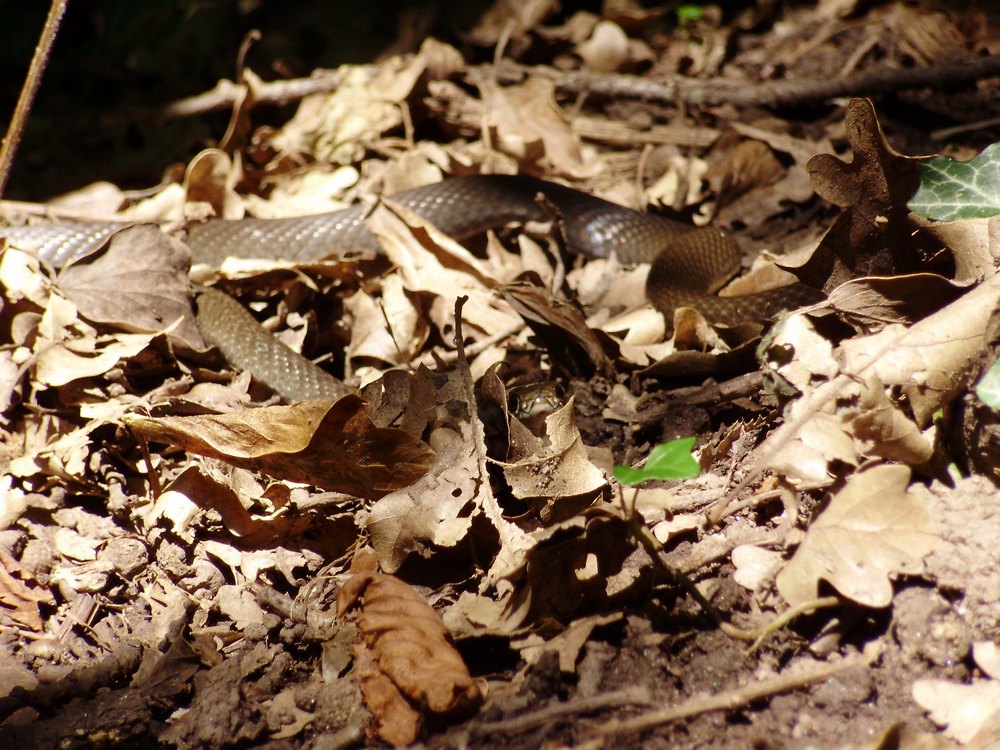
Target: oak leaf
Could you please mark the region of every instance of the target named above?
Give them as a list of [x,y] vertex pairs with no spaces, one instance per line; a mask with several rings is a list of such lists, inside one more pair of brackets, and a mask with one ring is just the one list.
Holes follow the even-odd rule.
[[828,507],[813,520],[804,539],[791,560],[778,575],[776,581],[779,592],[793,607],[817,598],[819,581],[826,580],[841,594],[864,606],[887,607],[892,599],[892,587],[888,576],[896,572],[916,572],[937,542],[928,513],[919,499],[906,491],[911,469],[900,465],[879,465],[853,475],[842,490],[833,497]]

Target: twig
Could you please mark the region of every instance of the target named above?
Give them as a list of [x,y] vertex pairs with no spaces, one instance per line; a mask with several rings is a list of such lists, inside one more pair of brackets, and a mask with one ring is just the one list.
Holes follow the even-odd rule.
[[606,740],[645,731],[670,722],[714,711],[736,709],[757,700],[806,686],[824,679],[848,668],[867,663],[866,658],[844,660],[835,664],[825,664],[803,673],[785,674],[731,691],[707,696],[696,696],[678,705],[646,713],[630,719],[613,719],[598,727],[599,738],[577,746],[577,750],[596,750],[604,746]]
[[[158,122],[200,115],[216,111],[231,109],[242,97],[245,86],[223,78],[212,89],[204,93],[178,100],[168,105],[130,109],[102,120],[104,125],[149,121]],[[309,78],[293,79],[268,82],[257,82],[254,89],[255,105],[271,105],[282,106],[316,93],[327,93],[337,90],[342,82],[342,75],[336,71],[322,71]]]
[[582,92],[605,97],[627,97],[672,104],[681,103],[704,105],[732,104],[737,106],[760,105],[775,107],[847,96],[861,96],[922,87],[940,88],[1000,75],[1000,55],[991,55],[968,62],[906,69],[884,69],[865,72],[837,79],[813,79],[768,81],[755,84],[725,79],[700,80],[681,76],[672,76],[657,80],[631,75],[574,71],[568,72],[545,66],[524,66],[506,62],[500,69],[477,67],[469,68],[466,77],[473,82],[488,74],[505,83],[520,81],[527,75],[540,75],[552,79],[559,90],[573,95]]
[[5,137],[0,146],[0,197],[4,192],[32,105],[50,56],[53,44],[64,14],[68,0],[52,0],[48,14],[45,22]]
[[650,693],[646,687],[634,687],[551,705],[510,719],[474,724],[469,728],[471,732],[478,735],[494,734],[508,736],[529,731],[566,716],[591,713],[604,709],[632,705],[648,705],[651,701]]

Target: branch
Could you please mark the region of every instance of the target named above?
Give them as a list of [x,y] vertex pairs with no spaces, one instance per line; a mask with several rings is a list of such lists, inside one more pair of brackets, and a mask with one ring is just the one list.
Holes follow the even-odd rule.
[[474,83],[489,78],[505,83],[518,82],[528,75],[540,75],[551,79],[559,90],[571,94],[590,94],[605,97],[633,98],[672,104],[681,102],[697,105],[729,104],[738,106],[759,105],[774,107],[827,100],[836,97],[869,95],[923,87],[941,88],[1000,75],[1000,55],[991,55],[968,62],[915,68],[874,70],[838,79],[813,79],[768,81],[755,84],[749,81],[713,78],[703,80],[680,76],[671,76],[655,79],[631,75],[576,71],[568,72],[545,66],[525,66],[506,62],[499,68],[480,66],[469,68],[467,78]]

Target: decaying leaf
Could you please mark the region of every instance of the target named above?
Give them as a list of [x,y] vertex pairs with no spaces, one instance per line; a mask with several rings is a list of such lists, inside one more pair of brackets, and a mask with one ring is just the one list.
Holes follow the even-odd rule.
[[[863,457],[882,457],[918,465],[928,460],[933,448],[922,431],[936,411],[949,403],[965,385],[966,374],[984,346],[988,323],[1000,300],[1000,276],[993,276],[938,312],[909,327],[894,324],[873,335],[845,340],[838,349],[818,357],[815,332],[802,316],[793,316],[776,334],[773,345],[797,356],[777,369],[805,394],[787,408],[786,423],[766,439],[761,454],[767,466],[794,480],[814,484],[828,483],[837,463],[857,466]],[[905,403],[891,396],[899,389],[906,396]]]
[[44,627],[39,609],[40,603],[53,604],[54,600],[49,589],[38,586],[32,575],[26,570],[8,553],[0,547],[0,623],[10,623],[39,633]]
[[433,451],[425,444],[399,429],[375,427],[366,413],[364,402],[356,396],[348,396],[336,402],[304,402],[288,406],[272,406],[220,415],[152,418],[131,415],[122,420],[131,428],[151,440],[173,444],[186,450],[281,478],[365,497],[376,497],[416,481],[426,472],[433,459]]
[[851,99],[845,114],[847,135],[854,157],[849,164],[829,154],[818,154],[809,161],[807,167],[813,187],[819,195],[844,209],[811,258],[798,274],[807,283],[828,291],[856,276],[885,275],[914,271],[916,260],[906,204],[919,185],[918,160],[895,152],[885,139],[870,99]]
[[571,399],[545,419],[546,439],[537,441],[532,452],[527,455],[513,456],[509,462],[498,462],[514,496],[523,500],[533,499],[539,501],[538,513],[546,523],[572,516],[594,501],[608,484],[603,474],[590,460],[574,420],[573,400]]
[[[148,529],[163,519],[170,521],[176,534],[187,536],[187,527],[199,509],[213,510],[219,514],[226,529],[246,547],[265,547],[280,544],[288,544],[290,540],[307,536],[311,547],[332,559],[344,554],[357,539],[357,529],[351,514],[337,514],[302,511],[295,513],[279,512],[266,516],[250,513],[244,504],[255,498],[247,497],[246,482],[234,489],[239,482],[230,476],[228,484],[206,474],[202,467],[190,466],[165,487],[164,491],[142,516]],[[245,470],[232,469],[233,473]]]
[[889,578],[892,573],[920,571],[923,557],[931,551],[937,542],[932,523],[921,501],[906,490],[911,470],[900,465],[879,465],[854,474],[808,528],[805,538],[790,561],[778,575],[776,581],[779,591],[792,607],[813,600],[818,596],[819,580],[825,580],[843,595],[865,606],[887,607],[892,599],[892,588]]
[[390,573],[397,571],[408,555],[428,547],[451,548],[465,539],[475,519],[483,515],[498,532],[500,547],[496,564],[511,565],[529,543],[525,533],[504,518],[491,489],[486,464],[487,458],[482,424],[476,418],[476,402],[468,364],[460,359],[452,373],[434,373],[422,369],[417,376],[401,424],[424,423],[434,415],[436,427],[428,438],[436,454],[433,466],[419,481],[379,499],[372,508],[366,526],[382,570]]
[[196,326],[190,302],[190,283],[188,279],[190,253],[186,246],[165,234],[154,225],[137,225],[123,229],[111,236],[105,250],[63,269],[59,275],[59,284],[67,296],[78,308],[81,315],[96,323],[108,323],[119,329],[137,332],[157,332],[173,325],[172,335],[190,347],[203,350],[205,346]]
[[441,717],[462,717],[474,712],[482,704],[483,696],[478,683],[471,676],[462,658],[454,648],[439,616],[411,586],[390,575],[378,573],[359,573],[348,580],[337,595],[337,613],[341,617],[358,607],[356,621],[360,640],[355,648],[358,659],[356,676],[369,707],[375,716],[374,731],[384,740],[398,746],[412,743],[419,735],[421,724],[419,708]]

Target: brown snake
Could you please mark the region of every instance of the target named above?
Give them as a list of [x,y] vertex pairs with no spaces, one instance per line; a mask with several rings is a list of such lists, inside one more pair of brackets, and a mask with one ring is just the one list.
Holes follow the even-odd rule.
[[[459,240],[511,222],[560,220],[568,249],[589,257],[609,257],[612,253],[625,263],[651,262],[652,266],[645,290],[650,301],[670,318],[675,307],[696,307],[713,323],[733,324],[770,318],[780,310],[817,299],[817,292],[799,284],[740,297],[719,297],[712,293],[739,269],[740,253],[732,238],[715,228],[698,228],[652,213],[641,213],[570,188],[525,176],[482,175],[455,178],[398,193],[391,198]],[[365,224],[365,208],[359,205],[336,212],[281,219],[214,220],[192,227],[187,240],[194,262],[218,266],[228,256],[306,261],[316,261],[344,249],[381,250],[378,241]],[[218,291],[206,290],[198,295],[198,325],[206,341],[218,347],[232,365],[247,370],[287,400],[338,397],[349,391],[343,384],[266,333],[236,301]],[[16,246],[32,250],[56,268],[94,251],[122,225],[76,223],[40,225],[0,230]]]

